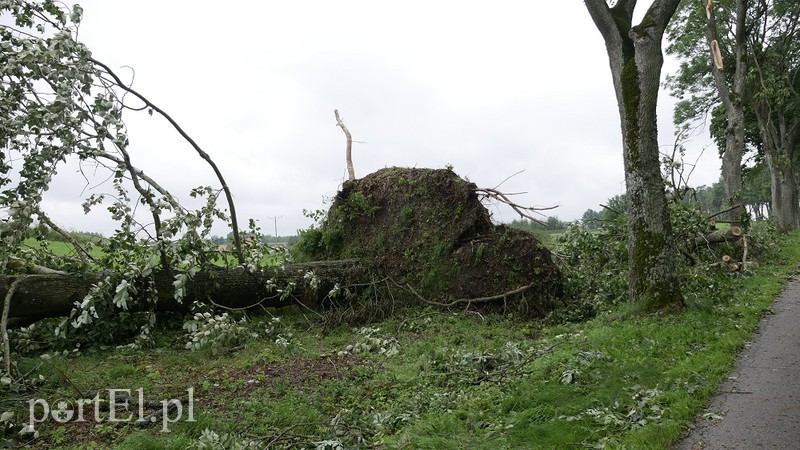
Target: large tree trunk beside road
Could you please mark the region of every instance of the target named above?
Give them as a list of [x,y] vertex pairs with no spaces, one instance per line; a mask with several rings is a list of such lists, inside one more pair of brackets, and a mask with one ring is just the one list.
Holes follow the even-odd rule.
[[628,226],[628,241],[630,300],[640,304],[643,309],[652,310],[671,305],[683,305],[677,269],[676,250],[673,239],[664,186],[660,169],[660,157],[657,138],[657,123],[656,110],[663,57],[661,47],[662,38],[667,25],[681,0],[655,0],[638,26],[633,26],[632,17],[636,2],[631,0],[618,0],[611,9],[605,0],[586,0],[586,5],[606,44],[621,120],[629,221]]

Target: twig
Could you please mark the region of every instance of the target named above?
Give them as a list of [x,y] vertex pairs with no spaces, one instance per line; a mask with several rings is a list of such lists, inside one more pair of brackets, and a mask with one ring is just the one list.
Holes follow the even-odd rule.
[[[247,433],[244,435],[250,438],[256,440],[265,440],[271,437],[273,438],[267,443],[266,448],[271,448],[271,446],[279,442],[287,437],[295,436],[297,435],[290,435],[289,432],[296,428],[307,426],[325,426],[325,424],[318,422],[306,422],[304,423],[298,423],[290,426],[286,428],[276,435],[270,436],[260,436]],[[302,436],[305,438],[314,438],[311,436]]]
[[[161,186],[154,180],[146,174],[140,169],[133,166],[130,166],[139,178],[145,181],[159,193],[163,196],[166,201],[176,210],[185,210],[168,191]],[[118,165],[126,165],[125,161],[109,153],[98,151],[96,156],[108,159]]]
[[509,296],[521,293],[533,287],[533,284],[526,285],[504,293],[492,296],[468,299],[458,299],[448,303],[442,303],[429,300],[420,295],[420,294],[409,285],[402,286],[392,280],[399,287],[411,293],[425,303],[442,307],[450,307],[464,303],[483,303],[495,301],[507,298]]
[[355,176],[354,167],[352,161],[352,137],[349,131],[341,119],[337,110],[334,111],[337,124],[343,131],[346,137],[346,160],[349,179],[351,181],[355,180]]
[[509,195],[492,188],[479,188],[475,189],[475,193],[481,193],[487,197],[497,200],[509,206],[522,217],[530,220],[540,225],[547,225],[544,221],[533,217],[530,213],[534,212],[541,214],[539,211],[551,210],[557,208],[558,205],[547,207],[528,207],[522,206],[510,200],[507,195]]
[[512,178],[526,171],[523,169],[511,175],[506,178],[493,188],[495,190],[497,189],[507,181]]
[[[717,216],[721,215],[739,208],[741,208],[744,206],[741,204],[737,204],[728,208],[714,213],[710,215],[705,218],[705,221],[708,221]],[[737,222],[732,222],[735,223],[739,223]]]
[[599,204],[601,207],[617,215],[621,215],[623,214],[615,209],[614,209],[609,206],[603,204]]
[[208,297],[207,296],[207,300],[215,307],[225,310],[237,312],[240,311],[244,311],[258,306],[268,299],[268,297],[265,297],[254,303],[250,305],[242,307],[230,307],[218,304],[219,303],[214,302],[212,298]]
[[64,371],[56,365],[52,363],[52,367],[57,370],[56,371],[60,373],[62,377],[66,380],[77,394],[79,398],[86,398],[86,395],[84,391],[78,387]]

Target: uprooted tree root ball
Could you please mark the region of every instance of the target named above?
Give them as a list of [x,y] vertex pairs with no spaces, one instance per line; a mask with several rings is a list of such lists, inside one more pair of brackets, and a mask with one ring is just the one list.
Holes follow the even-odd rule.
[[446,307],[504,309],[529,317],[543,317],[555,308],[563,293],[561,273],[552,261],[550,253],[532,234],[492,223],[489,213],[480,200],[476,185],[461,178],[449,169],[385,168],[363,178],[344,183],[321,226],[304,232],[299,248],[306,258],[328,260],[358,258],[381,272],[392,285],[406,294],[404,298]]

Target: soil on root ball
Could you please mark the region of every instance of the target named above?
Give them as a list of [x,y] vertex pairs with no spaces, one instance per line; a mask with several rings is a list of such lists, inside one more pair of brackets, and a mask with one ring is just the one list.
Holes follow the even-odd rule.
[[344,183],[320,227],[303,233],[299,250],[312,259],[335,259],[360,258],[410,293],[409,298],[423,298],[432,303],[451,304],[466,307],[470,299],[476,300],[471,306],[483,308],[502,308],[533,317],[541,317],[553,310],[563,295],[562,275],[553,263],[550,252],[531,234],[501,225],[495,225],[476,192],[477,186],[447,169],[385,168],[362,178]]

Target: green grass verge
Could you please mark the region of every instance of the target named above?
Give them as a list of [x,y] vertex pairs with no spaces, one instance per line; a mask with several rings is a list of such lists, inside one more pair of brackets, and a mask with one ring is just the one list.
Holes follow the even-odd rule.
[[[186,398],[186,388],[193,387],[195,422],[179,421],[162,434],[160,423],[139,429],[130,423],[58,423],[53,420],[37,425],[43,436],[30,444],[35,448],[192,448],[206,429],[251,440],[262,446],[312,448],[325,441],[341,441],[348,447],[460,449],[541,448],[670,448],[684,433],[731,367],[737,354],[800,261],[800,232],[785,238],[785,246],[776,263],[745,274],[733,274],[725,278],[726,300],[713,302],[693,298],[684,312],[641,316],[620,308],[585,323],[549,326],[498,315],[454,314],[430,310],[403,313],[361,332],[342,327],[325,334],[309,326],[300,311],[286,313],[278,329],[267,317],[254,317],[247,325],[249,332],[260,334],[232,352],[214,355],[208,351],[183,350],[187,338],[177,331],[160,332],[158,347],[150,350],[111,349],[100,352],[19,359],[20,369],[45,378],[36,392],[22,392],[1,404],[15,406],[18,420],[28,420],[28,398],[42,397],[52,403],[76,397],[76,390],[130,389],[134,397],[140,387],[148,399]],[[357,354],[338,354],[350,345],[364,350]]]

